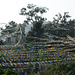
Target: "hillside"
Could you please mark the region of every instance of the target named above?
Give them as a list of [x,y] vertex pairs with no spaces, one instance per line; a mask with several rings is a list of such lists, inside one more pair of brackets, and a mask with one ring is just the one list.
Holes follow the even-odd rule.
[[9,68],[18,72],[18,71],[23,72],[21,71],[25,72],[25,71],[29,72],[26,70],[37,69],[37,71],[41,71],[42,68],[40,67],[42,66],[44,70],[45,68],[45,67],[53,64],[53,65],[61,63],[65,63],[64,64],[71,62],[70,63],[74,62],[75,58],[75,46],[74,42],[71,42],[73,41],[67,39],[63,40],[64,39],[60,40],[59,39],[57,40],[49,39],[45,38],[33,37],[29,36],[28,38],[27,36],[27,40],[33,39],[34,40],[28,43],[24,43],[26,44],[11,46],[13,45],[6,45],[0,46],[0,68]]

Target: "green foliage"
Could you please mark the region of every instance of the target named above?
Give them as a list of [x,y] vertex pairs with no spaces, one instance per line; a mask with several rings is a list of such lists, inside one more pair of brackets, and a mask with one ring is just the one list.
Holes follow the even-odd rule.
[[10,21],[9,24],[11,27],[16,27],[17,25],[14,21]]
[[9,69],[0,69],[0,75],[19,75],[17,73]]
[[68,64],[58,64],[54,66],[50,66],[48,67],[43,71],[44,75],[75,75],[75,63],[70,63]]
[[[44,28],[42,28],[42,26],[43,22],[47,19],[45,18],[44,17],[43,19],[42,14],[47,12],[48,8],[44,7],[39,7],[35,5],[31,4],[29,4],[28,3],[27,8],[22,8],[21,11],[20,15],[22,15],[26,16],[26,21],[25,19],[24,23],[29,24],[29,23],[33,25],[33,27],[32,27],[30,32],[28,33],[31,35],[37,35],[35,36],[39,35],[43,35],[42,34],[44,30]],[[39,14],[40,14],[40,15],[39,16]]]
[[68,15],[70,14],[68,12],[64,12],[64,15],[59,14],[61,13],[55,15],[55,18],[54,16],[53,21],[45,25],[44,26],[45,32],[49,32],[47,33],[59,36],[64,36],[64,38],[67,34],[73,37],[75,36],[75,28],[74,30],[75,24],[75,20],[74,19],[72,20],[73,19],[68,20],[68,18],[72,17]]
[[36,22],[33,24],[32,33],[34,36],[42,36],[44,31],[44,27],[43,29],[42,24],[39,20],[39,22]]
[[64,15],[63,16],[59,13],[55,15],[56,17],[57,18],[53,17],[54,21],[53,19],[54,24],[59,24],[59,23],[63,24],[63,26],[67,24],[67,19],[71,17],[72,16],[67,15],[70,13],[68,12],[64,12]]
[[0,69],[0,75],[3,74],[4,74],[4,70],[2,69]]
[[7,27],[3,30],[6,30],[4,31],[10,34],[11,33],[15,32],[15,29],[14,29],[17,25],[18,24],[13,21],[11,21],[10,20],[9,25],[4,26]]
[[4,43],[2,39],[0,42],[0,45],[4,45]]

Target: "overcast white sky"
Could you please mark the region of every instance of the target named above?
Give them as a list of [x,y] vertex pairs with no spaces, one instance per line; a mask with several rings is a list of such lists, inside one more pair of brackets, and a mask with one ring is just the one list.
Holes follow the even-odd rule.
[[[61,13],[63,15],[64,12],[69,12],[69,16],[70,14],[74,20],[75,16],[75,0],[0,0],[0,23],[6,23],[7,23],[13,20],[14,21],[17,23],[23,23],[23,22],[25,18],[24,16],[19,15],[20,11],[20,9],[27,6],[27,4],[34,4],[40,6],[46,7],[49,8],[49,11],[47,12],[48,13],[43,15],[49,19],[47,20],[52,20],[52,18],[56,15],[54,14]],[[0,25],[1,26],[3,25],[0,24]]]

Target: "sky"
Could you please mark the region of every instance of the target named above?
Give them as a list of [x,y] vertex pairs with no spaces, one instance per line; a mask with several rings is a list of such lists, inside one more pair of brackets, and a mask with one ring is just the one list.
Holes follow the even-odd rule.
[[7,24],[11,21],[15,21],[17,23],[23,23],[24,19],[25,21],[25,16],[19,15],[21,8],[28,6],[26,5],[28,4],[32,4],[36,5],[40,7],[45,7],[49,8],[49,10],[46,14],[42,15],[47,18],[49,22],[50,21],[54,19],[53,18],[56,14],[61,13],[63,15],[64,12],[69,12],[69,15],[73,17],[70,18],[75,19],[75,0],[0,0],[0,27],[4,26],[2,27],[6,26],[4,25]]

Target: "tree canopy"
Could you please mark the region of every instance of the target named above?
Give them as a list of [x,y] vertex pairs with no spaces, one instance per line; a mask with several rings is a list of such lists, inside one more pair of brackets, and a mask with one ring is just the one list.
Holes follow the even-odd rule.
[[44,7],[39,7],[35,5],[31,4],[28,4],[26,8],[22,8],[20,14],[21,15],[22,15],[26,16],[26,20],[23,22],[27,24],[32,24],[34,26],[30,29],[33,31],[31,32],[35,34],[33,35],[41,35],[42,34],[44,30],[43,31],[42,25],[45,20],[48,20],[42,16],[43,14],[47,12],[48,8]]

